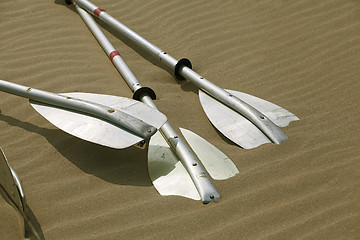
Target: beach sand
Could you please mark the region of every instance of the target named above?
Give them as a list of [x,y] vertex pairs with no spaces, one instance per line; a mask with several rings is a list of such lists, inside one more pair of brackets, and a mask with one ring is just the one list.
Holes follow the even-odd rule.
[[[227,180],[213,181],[222,198],[205,206],[202,202],[174,196],[162,197],[153,186],[147,172],[147,152],[133,147],[123,150],[111,149],[80,140],[57,129],[34,110],[26,99],[0,92],[0,147],[4,150],[10,164],[21,178],[28,203],[37,220],[46,239],[360,239],[360,149],[359,145],[360,59],[360,3],[356,1],[279,1],[240,1],[200,0],[194,1],[140,0],[136,1],[92,0],[95,4],[177,59],[187,57],[192,61],[194,70],[219,86],[248,93],[279,105],[296,114],[301,119],[282,129],[290,138],[281,145],[267,144],[251,150],[242,149],[223,137],[209,122],[198,100],[197,87],[187,82],[178,84],[170,74],[149,62],[120,41],[105,25],[101,25],[107,35],[142,84],[151,87],[157,94],[156,104],[174,127],[182,127],[195,132],[213,144],[230,158],[240,171],[236,176]],[[15,0],[0,2],[0,79],[56,93],[79,91],[133,97],[131,92],[72,6],[68,6],[61,0]],[[23,239],[20,216],[0,197],[0,239]]]

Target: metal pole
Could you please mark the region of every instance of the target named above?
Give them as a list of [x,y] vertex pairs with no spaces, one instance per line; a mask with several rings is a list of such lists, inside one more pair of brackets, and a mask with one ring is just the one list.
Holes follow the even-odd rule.
[[248,104],[207,80],[192,70],[190,61],[186,59],[182,59],[178,61],[174,58],[142,37],[101,9],[87,0],[66,0],[69,2],[78,4],[79,6],[108,24],[119,32],[124,37],[146,52],[148,54],[158,60],[158,63],[164,68],[174,75],[179,78],[185,78],[208,93],[219,101],[245,117],[254,124],[273,142],[279,144],[288,139],[284,132],[262,113]]
[[154,127],[136,118],[121,111],[99,104],[79,99],[63,96],[62,95],[44,91],[13,83],[2,80],[0,80],[0,91],[2,91],[13,94],[39,102],[62,108],[76,111],[91,115],[108,121],[133,133],[140,137],[147,139],[156,133],[157,129]]
[[[179,158],[191,177],[200,195],[203,202],[207,203],[217,198],[221,197],[210,180],[208,175],[200,163],[184,141],[175,131],[167,121],[159,130],[169,144],[172,149]],[[141,91],[141,89],[144,89],[123,60],[119,54],[112,45],[97,25],[93,18],[84,10],[75,4],[75,7],[84,21],[117,69],[133,92]],[[158,109],[152,99],[151,92],[148,88],[139,96],[139,100],[152,107]]]

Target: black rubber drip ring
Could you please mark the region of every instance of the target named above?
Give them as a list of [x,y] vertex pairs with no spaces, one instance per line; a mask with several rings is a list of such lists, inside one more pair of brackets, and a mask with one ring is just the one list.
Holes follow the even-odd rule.
[[141,98],[143,94],[147,94],[148,95],[154,100],[156,99],[156,95],[154,91],[151,88],[147,87],[142,87],[138,89],[134,92],[133,97],[133,99],[140,101],[140,97]]
[[184,65],[189,68],[192,69],[192,65],[190,61],[186,58],[181,58],[183,59],[179,60],[175,66],[175,75],[176,79],[180,80],[184,80],[185,78],[180,75],[179,72],[180,67],[184,66]]

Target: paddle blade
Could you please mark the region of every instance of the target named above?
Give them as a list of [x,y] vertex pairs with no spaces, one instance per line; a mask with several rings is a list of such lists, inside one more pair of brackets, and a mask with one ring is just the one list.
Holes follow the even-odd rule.
[[43,236],[40,226],[37,221],[36,218],[27,204],[26,204],[24,192],[21,183],[20,179],[14,170],[10,167],[4,154],[0,147],[0,193],[4,198],[22,217],[24,221],[24,228],[25,238],[38,239],[45,239],[39,236]]
[[230,178],[234,176],[239,172],[237,168],[233,162],[222,152],[214,146],[204,139],[198,135],[186,129],[180,128],[182,134],[197,156],[212,178],[216,180],[224,180]]
[[[271,142],[258,127],[241,115],[204,92],[200,90],[199,93],[200,102],[208,118],[213,125],[225,136],[238,145],[246,149],[254,148],[263,144]],[[294,114],[279,106],[251,95],[236,91],[230,90],[225,90],[255,108],[266,116],[277,125],[280,127],[286,127],[291,121],[300,120]]]
[[[144,139],[105,120],[82,113],[61,108],[37,102],[29,101],[35,110],[54,125],[60,129],[68,133],[84,140],[108,147],[119,149],[125,148],[133,145],[143,140]],[[125,113],[141,120],[153,126],[158,129],[166,122],[166,116],[155,109],[148,106],[138,101],[131,99],[122,97],[98,94],[82,93],[77,92],[75,93],[65,93],[61,95],[85,100],[107,106]]]
[[149,174],[154,186],[161,195],[166,196],[173,195],[185,197],[196,200],[201,200],[200,196],[191,178],[176,155],[173,152],[168,144],[163,137],[159,131],[150,139],[148,151],[148,166]]
[[[8,203],[14,207],[16,209],[23,209],[22,201],[22,197],[21,197],[16,183],[12,173],[13,172],[8,164],[7,160],[1,148],[0,149],[0,193]],[[22,193],[22,188],[21,191]]]

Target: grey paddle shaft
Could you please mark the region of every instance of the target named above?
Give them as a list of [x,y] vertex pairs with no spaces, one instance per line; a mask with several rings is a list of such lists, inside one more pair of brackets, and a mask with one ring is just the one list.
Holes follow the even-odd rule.
[[139,82],[134,75],[120,56],[119,54],[103,33],[94,20],[90,15],[81,8],[75,4],[75,7],[78,12],[101,46],[108,56],[133,92],[141,88],[141,86]]
[[[185,142],[176,132],[167,121],[159,130],[171,147],[180,160],[191,177],[198,191],[201,198],[204,203],[208,203],[221,197],[210,180],[208,175],[194,154],[185,143]],[[156,105],[155,105],[150,96],[144,94],[141,101],[157,109]]]
[[156,128],[136,118],[118,110],[99,104],[79,99],[68,97],[53,93],[40,90],[9,82],[0,79],[0,91],[2,91],[13,94],[30,99],[31,100],[79,112],[91,115],[108,121],[133,133],[140,137],[147,139],[154,134],[157,130]]
[[[207,203],[215,199],[221,197],[210,180],[206,172],[193,153],[175,131],[167,121],[159,130],[179,158],[191,177],[204,203]],[[135,92],[143,88],[121,57],[97,25],[93,18],[88,13],[78,6],[76,4],[75,7],[84,21],[115,66],[133,92]],[[157,109],[149,92],[145,91],[139,96],[139,100],[156,109]]]
[[183,77],[199,87],[224,104],[245,117],[254,124],[273,142],[279,144],[288,138],[282,130],[272,122],[269,118],[248,104],[207,80],[199,75],[191,69],[191,64],[186,58],[178,61],[139,35],[98,7],[87,0],[71,0],[75,3],[111,26],[119,32],[124,37],[130,41],[139,48],[157,60],[162,67],[179,78]]
[[195,72],[191,69],[183,65],[179,67],[179,73],[186,78],[190,80],[199,87],[206,90],[207,93],[216,98],[216,99],[245,117],[255,125],[274,143],[279,144],[287,140],[288,138],[286,134],[266,116],[250,105],[241,100],[223,89],[215,85],[204,78]]

